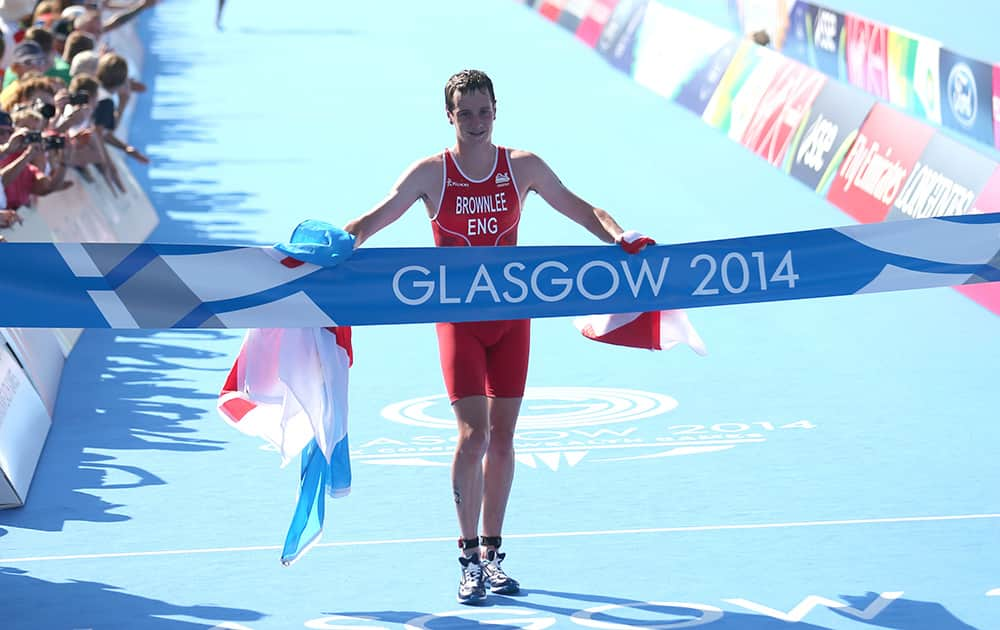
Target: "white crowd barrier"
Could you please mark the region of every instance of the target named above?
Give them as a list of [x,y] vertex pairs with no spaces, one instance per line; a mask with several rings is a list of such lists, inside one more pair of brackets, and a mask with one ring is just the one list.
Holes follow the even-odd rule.
[[[54,415],[63,367],[82,330],[77,329],[0,328],[0,396],[0,508],[20,507],[24,503]],[[143,242],[151,234],[159,219],[147,196],[130,171],[124,155],[116,149],[109,148],[125,189],[124,193],[113,191],[92,168],[93,182],[84,181],[74,170],[66,177],[75,184],[66,190],[36,199],[33,206],[18,211],[24,222],[0,231],[9,242]],[[108,34],[108,45],[128,60],[131,75],[141,76],[144,49],[133,24]],[[131,122],[135,101],[151,95],[137,94],[126,109],[116,134],[124,140]]]

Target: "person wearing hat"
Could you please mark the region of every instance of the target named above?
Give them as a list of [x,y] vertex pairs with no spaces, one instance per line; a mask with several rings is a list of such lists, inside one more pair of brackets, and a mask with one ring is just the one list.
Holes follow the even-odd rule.
[[[35,41],[46,55],[48,67],[43,74],[50,77],[54,77],[62,80],[64,84],[68,84],[70,80],[70,65],[55,52],[55,37],[52,32],[37,26],[33,26],[26,31],[22,41]],[[4,88],[16,79],[5,77],[4,82]]]
[[11,64],[4,76],[3,90],[0,94],[0,100],[4,99],[2,95],[10,91],[21,76],[29,72],[45,73],[50,68],[50,61],[48,56],[37,42],[29,40],[24,40],[15,46]]

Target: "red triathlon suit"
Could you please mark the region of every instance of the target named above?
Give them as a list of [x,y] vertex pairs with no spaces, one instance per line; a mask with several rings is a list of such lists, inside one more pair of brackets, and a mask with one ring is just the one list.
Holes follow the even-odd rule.
[[[437,324],[440,358],[447,392],[452,403],[462,398],[475,395],[493,397],[523,397],[527,374],[530,336],[530,319]],[[519,192],[510,167],[509,150],[499,146],[492,171],[482,180],[471,179],[463,173],[449,150],[443,152],[444,173],[440,206],[431,221],[435,243],[439,246],[497,246],[516,245],[521,209]]]

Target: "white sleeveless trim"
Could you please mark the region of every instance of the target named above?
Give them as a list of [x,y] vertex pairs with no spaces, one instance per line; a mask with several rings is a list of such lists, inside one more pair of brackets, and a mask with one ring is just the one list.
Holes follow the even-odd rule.
[[468,176],[462,169],[458,161],[453,154],[451,154],[450,149],[446,149],[446,153],[450,156],[459,173],[468,181],[472,183],[484,183],[494,176],[496,172],[500,150],[500,146],[496,146],[497,150],[494,159],[493,165],[488,175],[481,179],[474,179]]

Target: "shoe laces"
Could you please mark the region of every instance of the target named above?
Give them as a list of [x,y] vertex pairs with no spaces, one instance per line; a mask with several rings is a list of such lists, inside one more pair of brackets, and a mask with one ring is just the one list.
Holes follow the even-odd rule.
[[460,560],[463,570],[463,584],[468,584],[477,585],[482,578],[482,565],[474,558],[470,558]]
[[493,551],[489,551],[487,556],[486,565],[484,568],[489,575],[506,577],[500,565],[507,554]]

